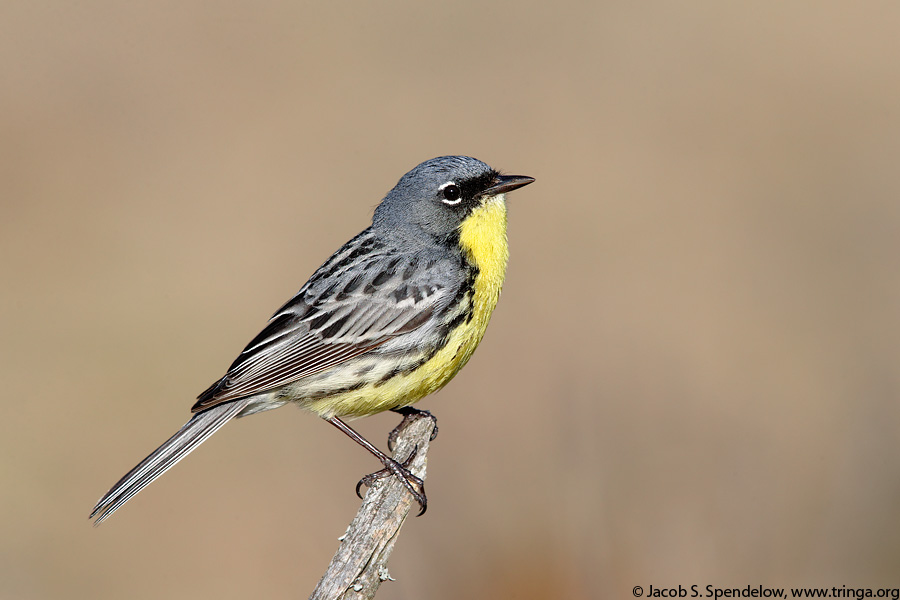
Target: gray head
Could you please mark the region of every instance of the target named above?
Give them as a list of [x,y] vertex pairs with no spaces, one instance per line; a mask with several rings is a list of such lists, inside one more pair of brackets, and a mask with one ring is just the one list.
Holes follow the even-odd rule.
[[474,158],[463,156],[443,156],[423,162],[403,176],[375,210],[373,221],[374,228],[386,234],[396,233],[411,237],[422,232],[432,239],[447,237],[454,233],[465,218],[486,199],[526,185],[534,181],[531,177],[515,176],[503,176],[486,164]]

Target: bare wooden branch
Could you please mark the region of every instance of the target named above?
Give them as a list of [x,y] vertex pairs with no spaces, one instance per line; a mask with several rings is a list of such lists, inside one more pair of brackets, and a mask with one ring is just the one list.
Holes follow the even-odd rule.
[[[311,596],[309,600],[370,600],[374,597],[382,581],[390,579],[387,568],[387,563],[402,525],[412,508],[418,513],[419,505],[396,476],[378,480],[368,491],[356,516],[341,539],[341,543],[329,566]],[[434,425],[433,419],[425,416],[419,416],[410,422],[397,438],[393,457],[402,463],[418,445],[418,451],[409,468],[412,473],[424,480],[426,474],[427,452]]]

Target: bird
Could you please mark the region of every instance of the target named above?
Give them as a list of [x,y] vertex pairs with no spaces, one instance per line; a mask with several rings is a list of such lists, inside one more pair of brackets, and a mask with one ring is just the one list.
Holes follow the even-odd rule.
[[422,515],[428,506],[423,481],[406,469],[415,452],[402,463],[387,456],[355,431],[345,421],[389,410],[405,415],[400,427],[419,412],[412,404],[445,386],[466,364],[481,341],[500,296],[508,260],[506,193],[534,182],[533,177],[502,174],[481,161],[467,156],[442,156],[423,162],[404,175],[375,208],[371,225],[347,242],[318,268],[294,296],[278,310],[231,364],[225,375],[198,396],[189,422],[124,476],[97,503],[89,517],[98,525],[232,419],[294,403],[326,420],[376,456],[385,468],[360,480],[357,490],[383,476],[397,476],[419,504]]

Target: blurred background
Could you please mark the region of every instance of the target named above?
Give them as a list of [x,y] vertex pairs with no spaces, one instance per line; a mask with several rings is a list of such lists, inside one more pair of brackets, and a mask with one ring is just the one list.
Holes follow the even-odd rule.
[[[900,268],[900,76],[899,7],[894,3],[379,2],[10,2],[0,4],[0,322],[4,408],[0,435],[0,599],[306,598],[359,505],[352,486],[380,465],[332,427],[291,407],[234,422],[96,530],[86,518],[101,493],[186,421],[195,396],[218,377],[272,314],[337,247],[368,224],[373,207],[408,169],[433,156],[460,152],[538,182],[510,196],[511,262],[502,300],[480,350],[454,383],[419,405],[438,414],[441,432],[429,455],[429,512],[404,526],[379,599],[534,598],[628,598],[633,586],[897,586],[900,566]],[[382,447],[397,417],[389,413],[355,423]]]

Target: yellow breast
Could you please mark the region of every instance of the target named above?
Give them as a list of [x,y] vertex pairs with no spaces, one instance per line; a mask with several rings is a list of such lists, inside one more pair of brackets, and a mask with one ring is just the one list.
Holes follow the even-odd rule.
[[368,386],[317,401],[308,407],[318,414],[357,417],[411,404],[446,385],[468,361],[483,337],[493,311],[498,301],[505,275],[508,258],[507,225],[505,198],[500,195],[489,199],[473,211],[460,227],[460,244],[470,263],[478,268],[471,299],[472,316],[451,332],[445,346],[418,368],[411,372],[396,376],[375,386]]
[[469,261],[478,268],[472,295],[472,317],[458,327],[451,333],[446,345],[418,370],[388,383],[397,396],[398,405],[410,404],[447,384],[468,361],[483,337],[493,311],[497,304],[505,277],[509,253],[506,231],[507,221],[505,198],[501,195],[490,199],[475,209],[463,222],[460,229],[460,244]]
[[503,194],[490,199],[475,209],[467,219],[462,223],[460,233],[460,244],[470,260],[479,270],[475,283],[474,298],[474,317],[471,324],[477,332],[477,338],[471,350],[480,342],[499,297],[504,280],[509,255],[506,231],[507,227],[507,218],[505,200]]

